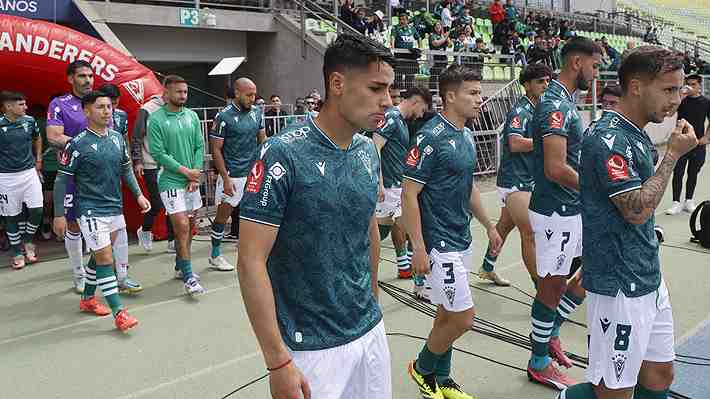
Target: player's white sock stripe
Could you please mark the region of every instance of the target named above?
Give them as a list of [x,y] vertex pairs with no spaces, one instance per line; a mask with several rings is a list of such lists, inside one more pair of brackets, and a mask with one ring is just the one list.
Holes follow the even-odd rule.
[[86,274],[89,275],[94,276],[95,279],[96,272],[95,270],[88,267],[86,267],[85,270]]
[[570,299],[566,296],[563,296],[560,303],[564,303],[569,307],[574,310],[577,306],[577,304],[575,303]]
[[102,291],[111,290],[109,289],[117,288],[118,286],[117,282],[112,282],[114,283],[102,284],[100,286],[102,290]]
[[75,233],[68,231],[65,234],[64,238],[70,240],[77,240],[81,239],[81,234],[79,233]]
[[557,311],[564,316],[568,316],[575,310],[574,308],[570,308],[567,304],[560,302]]
[[98,279],[97,278],[97,282],[100,284],[104,284],[112,281],[116,281],[116,277],[114,276],[108,276],[110,277],[106,277]]
[[533,341],[534,341],[538,343],[549,343],[550,337],[545,338],[539,337],[537,337],[534,333],[533,336]]
[[532,332],[536,335],[541,338],[548,337],[551,335],[551,329],[539,329],[534,326],[532,328]]
[[104,297],[105,297],[119,293],[117,288],[112,289],[108,291],[104,291],[103,286],[102,288],[102,292]]
[[554,325],[554,321],[549,322],[545,322],[532,318],[532,322],[536,327],[544,329],[552,329]]

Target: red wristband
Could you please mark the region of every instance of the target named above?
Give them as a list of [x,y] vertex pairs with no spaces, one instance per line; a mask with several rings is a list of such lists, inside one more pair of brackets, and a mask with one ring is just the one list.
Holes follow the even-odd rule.
[[267,366],[267,371],[271,372],[276,371],[283,368],[287,366],[292,362],[292,358],[291,358],[279,366],[272,368],[268,368]]

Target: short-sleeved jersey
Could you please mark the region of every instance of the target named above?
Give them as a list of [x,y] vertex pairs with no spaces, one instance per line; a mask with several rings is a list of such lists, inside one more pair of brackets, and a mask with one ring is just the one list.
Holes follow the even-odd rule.
[[30,116],[24,116],[17,119],[13,122],[4,116],[0,117],[0,173],[11,173],[24,171],[35,167],[35,158],[32,151],[32,147],[33,139],[39,138],[39,129],[34,118]]
[[122,214],[122,197],[121,186],[122,168],[130,162],[127,145],[122,135],[110,129],[107,134],[101,135],[87,129],[67,143],[60,160],[59,172],[73,176],[76,186],[74,202],[78,215],[90,217],[116,216]]
[[415,43],[421,38],[417,30],[413,25],[409,24],[409,25],[403,27],[398,25],[392,28],[392,35],[394,38],[395,48],[400,49],[411,49],[415,47]]
[[562,216],[572,216],[580,213],[580,207],[579,192],[573,189],[561,185],[548,179],[544,170],[544,159],[543,138],[552,135],[557,135],[567,138],[567,164],[576,171],[578,171],[581,147],[584,130],[583,121],[577,110],[574,98],[560,82],[553,80],[544,93],[534,113],[532,129],[533,145],[533,176],[535,183],[535,189],[531,197],[530,210],[548,216],[555,212]]
[[249,173],[251,165],[258,155],[258,133],[265,129],[263,109],[255,106],[248,110],[243,110],[232,102],[216,115],[210,134],[210,138],[223,140],[222,150],[226,166],[230,177],[246,177]]
[[120,109],[114,109],[112,117],[113,126],[113,130],[114,130],[126,138],[128,133],[128,114],[124,111]]
[[87,121],[82,106],[81,99],[71,94],[58,97],[52,100],[48,108],[47,126],[63,126],[65,130],[63,134],[70,137],[74,137],[87,128]]
[[289,126],[281,134],[271,137],[260,147],[259,154],[247,178],[244,196],[240,205],[240,215],[242,219],[277,227],[279,231],[268,259],[268,270],[273,288],[280,331],[285,342],[291,350],[319,350],[343,345],[365,335],[383,318],[371,288],[368,230],[376,206],[379,181],[379,165],[377,152],[371,140],[357,133],[347,150],[341,149],[327,137],[310,118],[303,124]]
[[204,138],[198,115],[193,111],[187,108],[183,108],[178,112],[170,112],[164,104],[157,110],[150,114],[147,121],[147,127],[149,147],[151,155],[162,169],[158,178],[158,185],[161,192],[173,189],[185,189],[190,181],[178,171],[181,166],[191,169],[203,170],[204,164]]
[[381,151],[381,156],[383,183],[385,188],[393,188],[401,187],[402,176],[404,168],[404,159],[406,155],[409,144],[409,131],[406,123],[398,107],[392,107],[386,112],[385,116],[384,125],[374,132],[387,140]]
[[501,144],[500,164],[497,177],[497,186],[503,188],[511,188],[516,187],[522,191],[530,191],[534,187],[533,170],[533,156],[532,152],[513,152],[510,147],[509,140],[510,136],[518,136],[531,139],[530,125],[532,121],[535,107],[527,96],[523,96],[509,113],[500,137]]
[[440,252],[455,252],[467,250],[471,243],[470,224],[471,220],[470,197],[474,182],[473,175],[476,163],[476,152],[472,133],[468,128],[458,129],[440,113],[427,122],[418,133],[413,144],[406,157],[403,177],[424,185],[418,199],[421,216],[422,232],[427,252],[436,249]]
[[660,285],[661,277],[658,253],[659,244],[654,229],[656,219],[652,215],[644,224],[636,225],[626,222],[612,200],[615,196],[641,188],[643,183],[654,175],[653,144],[645,132],[621,114],[613,111],[606,111],[583,143],[580,177],[583,227],[583,250],[584,254],[583,285],[587,290],[601,295],[614,296],[620,291],[627,297],[643,296],[657,289]]

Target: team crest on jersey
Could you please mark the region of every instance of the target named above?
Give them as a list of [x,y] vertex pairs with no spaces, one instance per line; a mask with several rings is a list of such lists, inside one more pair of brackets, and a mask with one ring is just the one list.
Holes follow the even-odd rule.
[[565,118],[563,113],[559,111],[558,111],[551,113],[549,120],[549,124],[551,129],[562,129],[564,122]]
[[612,129],[617,127],[620,121],[618,117],[614,117],[609,123],[609,128],[613,128]]
[[416,166],[418,162],[420,157],[420,153],[418,147],[414,146],[416,147],[412,147],[408,153],[407,157],[406,162],[407,165],[412,167]]
[[627,162],[625,158],[618,154],[612,154],[607,161],[607,168],[609,179],[613,182],[624,180],[629,178],[629,170]]
[[246,191],[252,193],[258,193],[261,188],[262,183],[264,179],[265,169],[264,162],[261,160],[257,160],[254,164],[247,179],[246,187]]
[[519,116],[515,116],[512,120],[511,123],[511,127],[516,129],[520,129],[521,127],[521,120]]
[[617,378],[617,381],[620,381],[621,377],[622,377],[625,366],[626,360],[627,360],[627,356],[623,354],[617,353],[611,359],[614,367],[614,371]]
[[556,258],[557,268],[557,269],[561,269],[564,264],[566,259],[566,255],[563,253]]
[[124,88],[139,105],[142,105],[144,101],[144,85],[142,79],[136,79],[121,84]]

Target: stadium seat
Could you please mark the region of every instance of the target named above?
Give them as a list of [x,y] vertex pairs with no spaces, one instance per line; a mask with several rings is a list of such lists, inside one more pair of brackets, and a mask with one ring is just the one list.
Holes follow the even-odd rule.
[[503,68],[501,67],[494,67],[493,70],[493,76],[494,80],[499,81],[504,81],[508,80],[508,76],[506,76]]
[[484,81],[489,81],[494,80],[494,74],[492,68],[488,66],[484,66],[483,69],[483,77]]
[[518,79],[520,75],[523,70],[523,68],[519,66],[515,66],[517,67],[514,67],[514,76],[517,80]]

